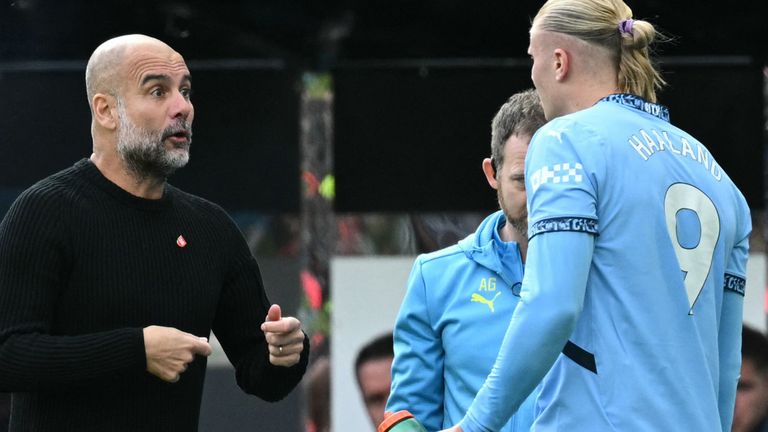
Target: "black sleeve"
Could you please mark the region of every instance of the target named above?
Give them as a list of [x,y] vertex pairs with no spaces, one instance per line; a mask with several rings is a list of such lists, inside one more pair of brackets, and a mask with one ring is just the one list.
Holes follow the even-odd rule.
[[28,191],[19,197],[0,224],[0,392],[23,392],[113,378],[116,372],[146,368],[142,328],[126,328],[75,336],[59,336],[51,334],[51,324],[58,292],[66,281],[67,267],[71,260],[67,240],[70,235],[63,210],[66,204],[55,198],[54,194],[33,193]]
[[213,326],[213,331],[221,343],[228,358],[236,370],[236,381],[243,391],[269,401],[277,401],[288,395],[299,383],[307,367],[309,351],[309,340],[305,333],[304,346],[299,363],[291,367],[273,366],[269,361],[269,353],[265,336],[260,327],[266,318],[270,303],[265,292],[257,262],[251,255],[244,240],[238,231],[238,238],[232,241],[237,243],[233,248],[240,257],[235,257],[221,296]]

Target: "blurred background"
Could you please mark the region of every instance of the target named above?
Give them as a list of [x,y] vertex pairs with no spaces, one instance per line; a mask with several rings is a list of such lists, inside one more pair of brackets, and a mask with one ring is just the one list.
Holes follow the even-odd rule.
[[[313,340],[312,366],[330,360],[330,368],[313,368],[301,387],[282,403],[268,404],[246,396],[235,387],[231,369],[220,349],[210,361],[200,424],[202,431],[259,430],[281,432],[321,430],[323,425],[307,426],[310,413],[331,411],[331,431],[369,430],[351,366],[358,348],[368,339],[387,330],[392,325],[413,255],[452,244],[474,230],[485,215],[497,208],[495,193],[486,184],[479,165],[489,152],[491,117],[510,94],[531,86],[527,50],[529,25],[542,1],[394,0],[385,1],[231,0],[227,1],[5,0],[0,5],[0,215],[4,214],[17,195],[32,183],[90,154],[89,115],[84,86],[84,66],[94,48],[108,38],[125,33],[144,33],[165,41],[185,57],[194,77],[195,137],[190,164],[169,180],[177,186],[221,204],[237,220],[262,268],[270,299],[301,319]],[[706,0],[692,1],[628,0],[636,18],[646,18],[673,39],[658,50],[660,66],[670,86],[660,94],[660,102],[671,107],[672,121],[702,140],[748,198],[754,216],[752,296],[747,317],[759,328],[765,330],[765,263],[764,254],[766,65],[768,38],[762,12],[754,3],[734,5]]]

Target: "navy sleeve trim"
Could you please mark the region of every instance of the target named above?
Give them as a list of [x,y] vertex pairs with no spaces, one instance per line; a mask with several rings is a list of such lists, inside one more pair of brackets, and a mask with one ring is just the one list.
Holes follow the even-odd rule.
[[580,217],[558,217],[539,221],[533,224],[529,229],[529,239],[540,233],[562,231],[567,231],[582,232],[595,235],[599,235],[598,226],[598,221],[595,219]]
[[569,340],[566,344],[562,351],[563,354],[580,366],[590,371],[595,374],[597,374],[596,364],[594,355]]
[[745,289],[746,279],[733,275],[729,274],[725,274],[724,281],[724,288],[725,290],[734,292],[742,296],[745,296]]

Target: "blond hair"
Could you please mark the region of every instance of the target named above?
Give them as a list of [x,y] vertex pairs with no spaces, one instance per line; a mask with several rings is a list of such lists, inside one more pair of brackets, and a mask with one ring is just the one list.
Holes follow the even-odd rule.
[[660,89],[666,84],[651,60],[650,46],[656,40],[666,40],[665,36],[658,32],[652,24],[645,20],[632,20],[632,10],[621,0],[548,0],[540,9],[533,21],[535,27],[542,30],[564,34],[604,48],[609,52],[617,67],[619,88],[621,92],[634,94],[656,103],[656,90]]

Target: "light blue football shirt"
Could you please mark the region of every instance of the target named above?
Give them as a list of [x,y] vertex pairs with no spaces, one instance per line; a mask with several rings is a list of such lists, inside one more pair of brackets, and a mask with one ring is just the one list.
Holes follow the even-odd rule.
[[[516,308],[495,367],[461,424],[465,432],[495,431],[543,375],[533,431],[669,431],[674,430],[729,431],[740,364],[740,336],[750,221],[747,202],[708,150],[692,136],[669,123],[667,108],[628,94],[610,95],[592,107],[553,120],[535,134],[526,161],[530,245],[520,304]],[[515,357],[505,355],[508,347],[515,347]]]

